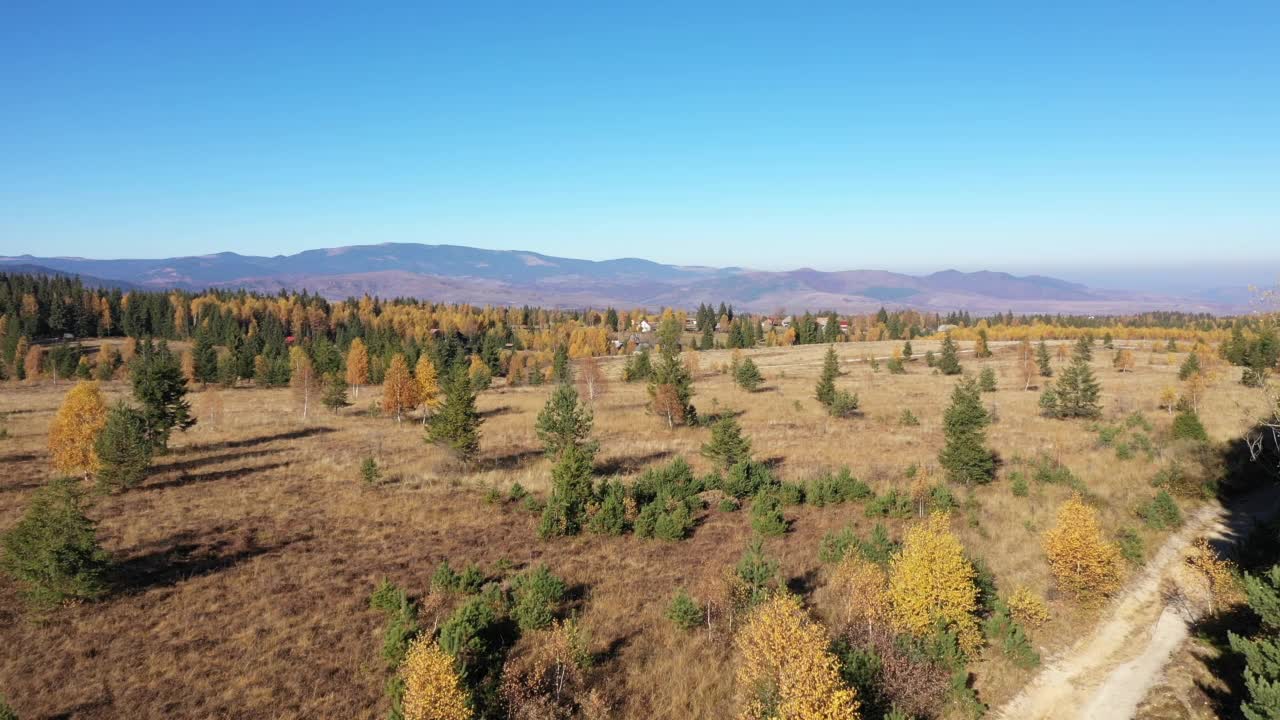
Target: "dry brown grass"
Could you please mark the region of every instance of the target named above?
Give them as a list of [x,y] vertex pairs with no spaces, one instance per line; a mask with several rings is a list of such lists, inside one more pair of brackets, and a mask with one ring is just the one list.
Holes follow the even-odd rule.
[[[368,416],[377,389],[365,387],[355,406],[336,416],[320,410],[301,423],[287,390],[221,390],[219,417],[179,436],[141,488],[95,502],[102,542],[122,566],[122,588],[103,602],[66,608],[44,625],[27,619],[9,582],[0,591],[0,636],[10,649],[0,660],[0,688],[23,717],[101,717],[372,718],[384,714],[383,671],[377,654],[381,618],[365,604],[369,592],[384,575],[416,594],[426,593],[436,563],[544,562],[584,594],[580,616],[602,658],[597,673],[620,718],[724,717],[733,692],[729,645],[722,633],[674,631],[661,616],[673,591],[683,585],[701,599],[713,594],[723,570],[736,561],[751,534],[747,514],[709,510],[689,541],[677,543],[591,536],[538,542],[535,516],[517,507],[486,505],[483,491],[518,483],[544,493],[550,468],[540,454],[532,423],[550,388],[490,389],[479,400],[485,415],[481,462],[465,473],[440,450],[424,444],[419,423]],[[762,392],[747,394],[714,369],[731,361],[728,351],[704,354],[694,402],[700,410],[739,409],[758,458],[773,460],[784,479],[803,480],[822,469],[847,464],[878,491],[908,486],[902,471],[913,462],[936,479],[942,413],[953,381],[914,363],[905,377],[873,372],[860,358],[889,355],[897,342],[837,345],[846,373],[838,385],[858,391],[865,415],[851,420],[828,419],[812,396],[824,346],[751,350],[767,381]],[[1001,390],[985,398],[999,410],[990,443],[1005,459],[1045,452],[1064,462],[1100,497],[1104,527],[1137,526],[1131,509],[1153,493],[1147,481],[1156,467],[1145,459],[1119,461],[1083,424],[1037,418],[1037,393],[1020,391],[1010,352],[993,343]],[[1049,598],[1052,620],[1032,635],[1044,651],[1064,646],[1095,618],[1070,606],[1052,590],[1038,537],[1069,489],[1033,484],[1029,498],[1013,497],[1005,478],[977,490],[977,527],[957,513],[954,524],[970,553],[985,558],[1006,591],[1022,584]],[[644,413],[645,387],[617,382],[621,362],[601,363],[613,386],[596,404],[596,436],[601,442],[600,464],[622,475],[682,455],[700,472],[711,469],[697,453],[709,431],[686,428],[672,430]],[[16,522],[29,495],[51,472],[44,437],[66,384],[3,385],[0,398],[10,437],[0,442],[0,530]],[[865,534],[873,524],[856,504],[823,508],[788,508],[793,532],[765,544],[795,588],[807,593],[825,580],[816,552],[822,533],[851,524]],[[1161,388],[1176,381],[1178,357],[1153,364],[1143,350],[1134,373],[1116,374],[1103,350],[1095,358],[1107,417],[1143,411],[1163,436],[1170,420],[1157,404]],[[1222,374],[1201,411],[1215,439],[1235,437],[1261,400]],[[977,689],[987,703],[1007,698],[1028,675],[995,656],[976,662]],[[361,486],[356,469],[365,455],[377,457],[391,483],[374,489]],[[897,425],[903,407],[920,417],[918,428]],[[938,343],[917,341],[917,359]],[[106,385],[109,396],[128,390],[119,382]],[[890,520],[891,533],[900,537],[905,521]],[[1160,538],[1144,530],[1149,547]]]

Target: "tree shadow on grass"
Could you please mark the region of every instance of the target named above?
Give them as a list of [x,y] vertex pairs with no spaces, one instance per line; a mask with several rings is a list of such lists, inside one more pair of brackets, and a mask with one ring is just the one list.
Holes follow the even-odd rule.
[[228,453],[201,458],[195,458],[152,467],[152,473],[162,473],[183,471],[220,463],[281,453],[282,449],[262,449]]
[[135,594],[154,588],[172,586],[184,580],[232,568],[250,559],[275,552],[308,538],[301,536],[266,545],[259,545],[251,535],[232,540],[224,539],[207,544],[186,541],[191,535],[184,532],[159,545],[167,546],[125,560],[112,566],[111,583],[121,594]]
[[199,452],[208,450],[231,449],[249,447],[281,441],[297,440],[336,432],[335,428],[324,426],[316,426],[239,440],[194,444],[178,448],[171,452],[182,453]]
[[276,469],[286,467],[289,463],[280,462],[263,465],[193,474],[184,474],[175,479],[146,484],[139,487],[138,491],[151,491],[183,487],[191,485],[230,479],[237,479],[251,475]]
[[485,410],[479,411],[478,415],[483,418],[489,418],[509,414],[514,411],[511,405],[503,405]]
[[0,464],[9,463],[14,463],[31,461],[36,459],[40,456],[36,453],[30,452],[26,452],[22,453],[18,453],[2,457],[0,457]]
[[502,469],[511,470],[518,469],[542,456],[545,452],[541,449],[531,449],[527,448],[512,451],[492,456],[484,460],[482,464],[493,469]]

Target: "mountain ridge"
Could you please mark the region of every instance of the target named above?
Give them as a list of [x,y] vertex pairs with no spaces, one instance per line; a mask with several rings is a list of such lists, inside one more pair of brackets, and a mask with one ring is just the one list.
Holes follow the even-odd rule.
[[97,283],[157,289],[241,289],[274,292],[284,289],[308,290],[336,300],[363,294],[479,304],[535,304],[557,307],[612,306],[660,306],[693,307],[701,303],[729,302],[742,309],[757,312],[820,310],[859,312],[886,306],[942,311],[1105,314],[1158,310],[1223,313],[1238,309],[1228,302],[1136,292],[1093,289],[1083,284],[1037,274],[1021,276],[999,271],[964,272],[951,269],[920,275],[865,269],[826,271],[810,268],[782,271],[660,263],[638,257],[592,260],[559,257],[527,250],[493,250],[446,244],[385,243],[310,249],[289,255],[255,256],[231,252],[152,259],[14,256],[0,257],[0,271],[25,266],[93,278]]

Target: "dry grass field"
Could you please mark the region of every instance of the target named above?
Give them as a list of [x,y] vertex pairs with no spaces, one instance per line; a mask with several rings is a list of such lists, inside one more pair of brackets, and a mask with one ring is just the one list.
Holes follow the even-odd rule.
[[[732,714],[733,654],[724,633],[676,631],[662,616],[673,591],[682,586],[698,597],[711,596],[752,535],[748,514],[707,508],[690,538],[677,544],[628,536],[538,540],[536,516],[514,503],[486,503],[486,491],[519,484],[544,495],[550,474],[532,425],[551,387],[492,388],[481,395],[483,456],[475,468],[462,470],[441,450],[424,443],[422,425],[369,413],[378,388],[363,388],[352,407],[336,415],[320,409],[302,420],[288,390],[234,389],[192,393],[201,422],[176,440],[141,486],[118,496],[96,496],[90,513],[99,523],[99,537],[119,567],[115,591],[100,602],[59,609],[53,619],[29,618],[9,581],[0,588],[0,689],[23,718],[373,718],[385,715],[384,671],[378,655],[383,618],[367,606],[368,593],[384,576],[424,599],[424,625],[440,620],[449,607],[426,596],[436,564],[546,564],[568,582],[572,607],[591,636],[596,684],[620,718],[718,718]],[[825,345],[749,351],[766,378],[764,389],[749,395],[716,369],[731,360],[728,351],[702,352],[694,402],[701,411],[736,410],[757,458],[769,460],[783,479],[800,481],[845,464],[878,492],[907,485],[908,465],[940,481],[941,419],[954,381],[913,362],[905,376],[874,370],[860,358],[887,355],[897,343],[838,344],[845,374],[837,384],[861,395],[861,417],[832,420],[812,397]],[[1159,464],[1140,454],[1122,461],[1082,422],[1039,418],[1036,393],[1021,390],[1009,347],[984,362],[962,354],[967,372],[989,363],[997,372],[1001,388],[983,399],[997,411],[989,442],[1004,461],[996,482],[973,491],[974,504],[953,514],[953,526],[972,555],[985,559],[1004,591],[1023,584],[1048,598],[1053,620],[1032,635],[1044,655],[1068,643],[1097,618],[1072,606],[1052,589],[1039,539],[1069,488],[1032,483],[1028,497],[1015,497],[1007,479],[1015,458],[1047,454],[1069,467],[1097,497],[1107,529],[1138,528],[1149,549],[1161,542],[1133,514],[1154,492],[1148,482]],[[667,427],[645,412],[645,385],[620,383],[621,359],[604,363],[612,382],[594,406],[600,474],[634,475],[648,465],[683,456],[701,473],[711,468],[698,452],[709,430]],[[68,384],[0,385],[8,438],[0,441],[0,531],[15,524],[32,490],[51,474],[45,433]],[[820,612],[824,569],[816,554],[823,533],[850,525],[865,535],[875,523],[856,504],[787,507],[793,530],[765,545],[791,583]],[[1094,352],[1106,421],[1141,411],[1153,425],[1157,448],[1166,442],[1170,418],[1158,405],[1161,388],[1176,384],[1181,354],[1151,353],[1143,347],[1134,373],[1115,373],[1107,350]],[[1204,401],[1200,415],[1216,441],[1235,437],[1262,411],[1260,395],[1236,384],[1237,371],[1223,368]],[[979,698],[992,705],[1010,697],[1030,675],[990,652],[973,667]],[[367,488],[357,476],[361,459],[371,455],[382,465],[390,483]],[[920,417],[918,427],[898,424],[903,408]],[[910,520],[884,520],[896,538]],[[107,384],[109,396],[128,392],[125,383]],[[917,341],[917,359],[937,343]]]

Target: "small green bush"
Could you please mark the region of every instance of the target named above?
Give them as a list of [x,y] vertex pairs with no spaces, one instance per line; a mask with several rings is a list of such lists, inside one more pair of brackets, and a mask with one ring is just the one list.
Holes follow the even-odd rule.
[[97,542],[95,524],[82,510],[82,495],[75,480],[68,478],[55,478],[35,492],[23,516],[14,527],[3,536],[3,554],[0,558],[0,565],[17,583],[25,599],[36,609],[50,608],[68,600],[94,600],[107,592],[107,585],[104,578],[108,567],[108,557]]
[[666,617],[682,630],[689,630],[699,625],[702,621],[702,610],[694,599],[684,589],[680,589],[674,596],[666,611]]
[[548,627],[554,618],[554,612],[566,592],[566,586],[562,580],[550,572],[546,565],[540,565],[534,569],[516,576],[512,588],[514,604],[511,613],[521,630],[534,630]]
[[1127,562],[1136,567],[1145,564],[1145,550],[1144,543],[1140,535],[1132,528],[1123,528],[1118,535],[1118,543],[1121,554]]
[[831,416],[839,418],[846,418],[857,414],[859,407],[859,399],[857,394],[843,389],[840,389],[835,391],[828,406],[828,410]]
[[917,416],[909,409],[904,409],[899,418],[899,425],[906,427],[910,427],[919,426],[920,422]]
[[1015,666],[1025,669],[1033,668],[1040,664],[1040,657],[1037,651],[1033,648],[1025,631],[1012,617],[1007,606],[1002,602],[996,600],[994,610],[983,623],[985,633],[991,644],[997,646],[1001,651]]
[[1172,427],[1172,435],[1175,440],[1186,440],[1199,443],[1208,443],[1208,435],[1199,417],[1193,410],[1188,409],[1180,412],[1175,416]]
[[890,517],[904,519],[913,516],[913,504],[909,496],[895,488],[891,490],[886,494],[877,497],[867,504],[864,512],[867,517]]
[[373,457],[366,457],[362,462],[360,469],[360,476],[362,481],[367,485],[374,485],[380,482],[382,476],[381,471]]
[[1138,510],[1138,515],[1143,519],[1147,526],[1157,530],[1163,530],[1175,528],[1181,526],[1183,522],[1181,511],[1171,495],[1166,491],[1162,490]]
[[752,502],[751,509],[751,523],[754,530],[761,535],[767,537],[784,535],[787,529],[787,523],[782,512],[782,503],[778,496],[771,492],[763,492],[756,495]]
[[740,508],[740,504],[735,498],[723,498],[718,505],[718,510],[721,512],[737,512]]

